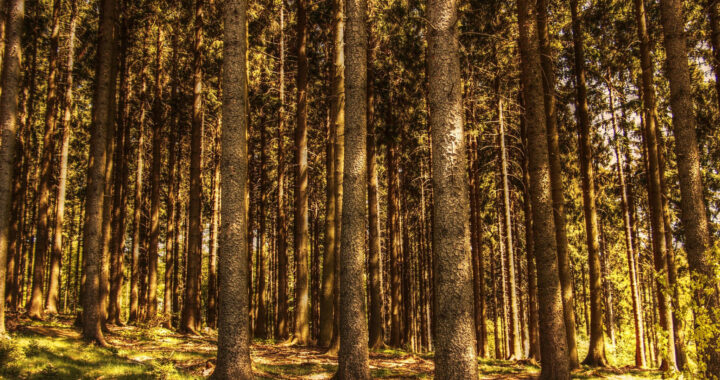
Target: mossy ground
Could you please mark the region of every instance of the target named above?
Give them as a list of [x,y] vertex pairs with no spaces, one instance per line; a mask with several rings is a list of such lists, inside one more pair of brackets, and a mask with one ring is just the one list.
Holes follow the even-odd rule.
[[[10,322],[11,340],[0,341],[0,378],[6,379],[198,379],[206,377],[211,373],[216,353],[216,335],[211,332],[203,336],[185,336],[160,327],[111,327],[106,336],[111,347],[104,348],[86,344],[81,340],[79,330],[73,326],[70,316],[38,322],[12,316]],[[322,349],[291,347],[271,341],[255,341],[252,351],[254,370],[258,379],[329,379],[336,369],[336,357],[324,355]],[[414,354],[399,350],[384,349],[371,352],[371,371],[374,378],[391,379],[431,379],[433,370],[432,354]],[[480,359],[479,364],[481,379],[533,379],[539,372],[539,368],[531,363]],[[582,379],[608,378],[615,379],[636,379],[659,378],[660,373],[629,368],[596,370],[585,369],[575,373],[574,377]]]

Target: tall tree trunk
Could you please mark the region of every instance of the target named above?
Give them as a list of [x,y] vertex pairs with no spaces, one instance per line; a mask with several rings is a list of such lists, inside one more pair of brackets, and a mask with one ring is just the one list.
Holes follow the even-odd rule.
[[591,315],[590,344],[587,356],[582,363],[593,366],[607,366],[607,360],[605,356],[605,348],[603,326],[603,307],[602,303],[603,295],[601,268],[599,254],[599,237],[593,165],[593,154],[591,144],[591,130],[587,99],[587,92],[585,76],[585,59],[582,24],[578,14],[578,0],[570,0],[571,9],[574,53],[574,70],[576,93],[576,116],[578,124],[579,134],[578,140],[579,146],[578,152],[581,170],[586,240],[588,252],[590,287],[590,309]]
[[[683,13],[683,2],[679,0],[660,0],[661,14],[666,54],[666,65],[671,95],[670,99],[673,116],[673,126],[681,194],[681,219],[685,235],[685,246],[693,280],[696,285],[695,292],[697,304],[695,321],[709,319],[708,322],[715,325],[719,323],[717,314],[713,312],[720,307],[720,283],[714,273],[710,250],[711,246],[700,165],[700,157],[696,133],[696,122],[694,113],[686,37],[684,32],[685,20]],[[720,372],[720,354],[716,345],[720,334],[716,331],[698,343],[704,360],[704,373],[709,377]]]
[[[369,253],[369,279],[368,288],[370,293],[369,324],[369,348],[381,348],[384,344],[385,333],[383,319],[383,260],[381,251],[378,188],[378,173],[376,153],[377,145],[375,123],[375,101],[373,61],[376,55],[376,47],[373,38],[368,36],[370,47],[367,56],[366,68],[367,72],[367,104],[366,108],[367,116],[366,120],[367,126],[367,161],[369,228],[368,245]],[[367,34],[371,35],[372,27],[367,25]]]
[[268,241],[266,235],[266,207],[267,199],[266,195],[268,182],[266,165],[267,157],[266,149],[267,141],[266,123],[261,123],[260,128],[260,180],[260,189],[258,209],[258,227],[257,270],[258,284],[257,288],[258,308],[256,318],[256,327],[254,333],[255,337],[262,338],[266,338],[268,334],[267,327],[267,285],[266,281],[267,273],[267,251],[266,242]]
[[337,238],[336,231],[337,224],[335,220],[336,214],[336,198],[334,193],[335,185],[335,145],[336,133],[335,124],[328,122],[327,132],[326,153],[326,207],[325,230],[325,246],[323,260],[322,287],[321,291],[319,323],[319,340],[318,342],[321,347],[327,347],[331,344],[334,315],[334,298],[333,291],[335,279],[336,254],[335,250],[336,246],[335,242]]
[[221,175],[221,188],[237,190],[225,192],[221,206],[221,234],[223,243],[219,248],[219,282],[218,349],[217,366],[212,377],[218,379],[253,379],[250,354],[249,303],[248,291],[245,287],[250,274],[248,270],[247,221],[246,197],[248,172],[247,117],[246,18],[246,0],[229,0],[224,3],[224,26],[223,97],[223,103]]
[[[28,317],[35,319],[42,319],[44,314],[43,305],[43,283],[45,279],[45,268],[50,237],[49,223],[51,183],[53,176],[52,164],[55,151],[57,115],[57,87],[58,65],[58,49],[60,33],[60,14],[61,0],[54,0],[53,4],[51,32],[49,41],[50,45],[48,61],[48,73],[46,107],[42,154],[40,158],[39,178],[37,198],[37,205],[38,209],[36,222],[37,236],[34,260],[32,294],[28,308]],[[54,296],[48,298],[48,311],[52,314],[57,314],[57,286],[59,278],[60,261],[61,257],[53,257],[50,264],[51,276],[50,286],[55,283]]]
[[144,152],[145,118],[145,106],[147,86],[146,79],[146,66],[144,63],[140,73],[141,81],[141,88],[139,102],[139,119],[138,123],[136,172],[134,201],[133,224],[132,250],[131,255],[131,271],[129,317],[129,322],[137,322],[139,318],[140,278],[141,234],[143,194]]
[[635,249],[632,231],[631,214],[629,209],[628,192],[628,185],[625,177],[624,158],[620,153],[620,148],[618,143],[617,122],[614,103],[613,88],[611,84],[608,85],[608,95],[613,131],[613,146],[616,162],[616,169],[621,196],[621,209],[623,216],[629,279],[631,294],[633,311],[633,319],[635,330],[635,366],[642,367],[646,366],[645,357],[645,348],[643,340],[644,332],[644,328],[642,318],[640,299],[638,289],[637,267]]
[[398,262],[400,259],[400,243],[401,239],[400,235],[399,224],[400,205],[399,198],[399,173],[397,152],[399,144],[397,138],[389,135],[389,139],[386,156],[387,163],[388,189],[388,205],[387,218],[388,240],[387,245],[389,252],[391,284],[391,330],[390,345],[394,347],[400,347],[402,330],[401,321],[401,305],[402,301],[401,290],[402,286]]
[[708,0],[708,4],[706,8],[709,16],[710,36],[710,41],[713,52],[713,60],[712,64],[715,77],[716,96],[718,103],[718,112],[720,112],[720,2],[715,0]]
[[211,190],[212,212],[210,227],[210,239],[208,271],[208,291],[206,304],[207,306],[207,323],[208,327],[215,328],[217,325],[217,299],[218,295],[217,280],[217,254],[219,243],[220,208],[221,198],[220,187],[221,177],[220,168],[221,154],[220,150],[221,142],[221,131],[222,125],[219,119],[213,139],[214,148],[213,165],[213,175],[211,181]]
[[203,123],[202,109],[203,105],[203,34],[204,0],[196,0],[194,14],[193,78],[194,87],[193,92],[193,104],[191,138],[190,175],[190,190],[189,211],[188,215],[189,225],[187,263],[187,271],[184,301],[181,318],[180,331],[195,333],[201,328],[200,298],[201,294],[200,283],[202,260],[202,178],[202,157]]
[[83,295],[83,339],[102,345],[106,345],[101,326],[102,319],[101,300],[101,274],[103,263],[103,235],[102,230],[105,177],[107,146],[106,138],[111,127],[108,123],[112,109],[113,66],[114,50],[116,35],[115,24],[117,20],[117,3],[111,0],[104,0],[101,5],[100,28],[96,74],[96,80],[93,98],[93,124],[91,129],[87,187],[84,226],[84,254],[85,260],[84,271],[86,278]]
[[[669,300],[665,290],[667,278],[667,251],[665,229],[663,217],[663,208],[659,148],[659,134],[657,124],[657,115],[653,74],[654,70],[650,54],[650,39],[647,29],[647,21],[644,0],[634,0],[636,20],[638,27],[638,37],[640,41],[640,55],[642,73],[643,116],[644,124],[644,138],[647,151],[648,171],[648,193],[654,263],[658,288],[657,297],[660,327],[671,337],[675,337],[672,322],[672,312]],[[674,339],[668,339],[661,368],[672,370],[676,370],[675,349]]]
[[563,302],[563,314],[565,325],[568,351],[571,370],[579,367],[576,338],[576,324],[573,306],[575,304],[572,283],[572,274],[570,266],[569,248],[566,225],[564,189],[562,177],[561,156],[560,152],[555,90],[556,84],[552,52],[550,48],[550,38],[548,24],[548,17],[547,0],[538,0],[538,6],[537,20],[543,78],[544,98],[550,165],[551,194],[553,201],[553,215],[557,245],[558,264]]
[[561,288],[558,272],[557,244],[553,217],[546,119],[544,109],[542,71],[535,21],[536,8],[527,0],[518,0],[519,43],[525,104],[525,114],[527,126],[530,187],[533,221],[534,251],[538,268],[543,268],[538,274],[539,321],[541,344],[541,379],[569,379],[570,368],[562,306]]
[[[347,128],[341,127],[344,131],[341,144],[348,146],[346,151],[342,146],[338,150],[345,155],[341,158],[346,164],[341,171],[343,178],[340,186],[347,184],[345,194],[341,189],[342,215],[340,262],[339,327],[340,347],[338,361],[338,379],[370,379],[368,344],[368,326],[366,316],[365,269],[365,238],[367,211],[367,160],[366,155],[368,103],[367,96],[367,5],[366,0],[344,0],[347,13],[348,33],[345,37],[346,44],[340,52],[339,67],[334,68],[338,71],[343,93],[339,93],[338,118],[338,125],[344,124],[344,109],[348,110]],[[347,82],[344,76],[345,54],[347,58]],[[338,22],[341,36],[344,28],[342,18]],[[340,16],[344,18],[341,4]],[[346,93],[347,104],[343,101]]]
[[284,2],[280,3],[280,43],[279,82],[280,103],[277,133],[278,184],[277,215],[278,234],[277,238],[278,270],[278,282],[277,286],[278,300],[278,309],[276,333],[277,338],[284,339],[289,336],[288,305],[288,265],[287,246],[288,232],[285,199],[285,183],[286,179],[285,152],[285,37],[284,33],[285,21]]
[[151,169],[150,220],[150,228],[148,262],[148,312],[146,318],[153,321],[157,316],[157,297],[158,255],[160,231],[160,188],[162,161],[162,150],[164,121],[163,102],[164,73],[162,64],[163,36],[162,26],[158,23],[156,46],[155,75],[155,81],[153,111],[152,150],[153,159]]
[[301,345],[307,345],[310,341],[310,305],[308,260],[309,238],[308,213],[308,160],[307,137],[307,92],[308,82],[307,35],[307,17],[306,12],[307,0],[298,0],[296,31],[297,45],[297,98],[295,144],[296,163],[295,184],[295,238],[296,282],[295,289],[296,297],[295,316],[294,343]]
[[438,312],[435,328],[435,377],[439,379],[477,379],[477,369],[472,291],[472,264],[470,248],[468,176],[463,123],[461,74],[460,73],[458,33],[458,1],[430,0],[428,4],[428,55],[429,105],[433,150],[433,183],[435,212],[434,217],[435,229],[433,238],[435,250],[434,268],[435,272],[435,305]]
[[6,335],[5,322],[5,287],[6,263],[11,205],[11,187],[13,178],[18,106],[17,97],[19,92],[20,72],[22,57],[21,40],[25,11],[25,0],[10,0],[8,5],[7,32],[1,81],[2,89],[0,96],[0,132],[1,136],[0,155],[0,264],[0,316],[0,335]]

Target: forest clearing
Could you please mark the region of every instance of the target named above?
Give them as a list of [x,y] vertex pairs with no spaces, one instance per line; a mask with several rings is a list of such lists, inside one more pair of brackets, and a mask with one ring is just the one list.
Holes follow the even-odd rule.
[[654,378],[720,380],[720,0],[0,0],[0,377],[11,379],[340,379],[635,379]]

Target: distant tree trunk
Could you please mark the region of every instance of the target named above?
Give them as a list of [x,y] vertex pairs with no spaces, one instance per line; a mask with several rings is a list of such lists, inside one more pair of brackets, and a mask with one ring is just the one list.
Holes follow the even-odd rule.
[[310,343],[310,305],[308,260],[309,238],[308,215],[308,160],[307,137],[307,110],[308,62],[306,50],[307,46],[307,17],[306,12],[307,0],[298,0],[296,31],[297,45],[297,98],[295,144],[296,155],[295,194],[295,251],[296,259],[295,316],[294,343],[301,345],[306,345]]
[[194,85],[193,94],[194,99],[193,106],[191,136],[190,171],[190,194],[188,219],[189,225],[187,263],[187,270],[184,301],[181,318],[180,330],[187,333],[196,333],[201,327],[200,299],[201,295],[200,281],[202,261],[202,164],[203,119],[202,113],[203,101],[203,32],[204,0],[196,0],[194,14],[193,81]]
[[331,344],[333,326],[334,312],[334,298],[333,291],[335,279],[335,265],[336,255],[335,251],[336,229],[336,198],[334,193],[335,183],[335,147],[336,131],[335,126],[332,122],[328,122],[326,149],[326,206],[325,229],[325,242],[323,262],[322,285],[322,292],[320,301],[319,330],[319,339],[318,343],[320,347],[327,347]]
[[[720,322],[715,312],[720,306],[720,284],[714,274],[710,250],[711,246],[700,164],[700,153],[698,147],[689,67],[686,37],[684,32],[685,18],[683,12],[683,2],[678,0],[660,0],[666,55],[666,65],[671,95],[670,99],[673,117],[673,126],[681,194],[681,219],[685,236],[685,247],[692,276],[695,283],[695,300],[698,304],[695,310],[697,323],[699,314],[702,318],[707,318],[711,324],[716,325]],[[711,335],[703,339],[699,343],[703,358],[705,375],[711,377],[720,373],[720,353],[717,349],[717,342],[720,337],[720,333],[714,331]],[[715,10],[717,4],[710,7]]]
[[[50,38],[50,51],[48,61],[48,95],[46,99],[46,137],[51,131],[50,140],[54,141],[44,146],[43,157],[48,158],[47,167],[46,201],[45,212],[45,231],[37,237],[44,236],[46,251],[50,240],[49,215],[50,203],[49,199],[51,190],[50,182],[53,176],[52,165],[52,158],[55,154],[55,131],[57,123],[58,105],[57,87],[58,67],[58,44],[59,46],[61,0],[54,0],[53,5],[51,33]],[[57,314],[60,286],[62,254],[62,235],[64,216],[64,178],[58,178],[63,188],[62,200],[57,196],[55,205],[56,213],[53,240],[50,259],[49,276],[46,299],[46,310],[48,314]],[[58,235],[60,239],[60,246],[55,250],[55,239]],[[41,299],[40,308],[40,315],[43,311]],[[62,166],[62,157],[58,164]],[[29,309],[29,315],[34,314]],[[42,296],[42,285],[40,288]],[[58,186],[58,196],[60,187]]]
[[[657,124],[657,115],[653,74],[654,70],[650,54],[650,39],[646,25],[647,21],[644,0],[634,0],[636,20],[638,27],[638,37],[640,41],[640,57],[642,73],[643,116],[644,124],[644,138],[647,151],[648,171],[648,194],[654,263],[658,288],[657,295],[659,322],[660,326],[669,336],[674,337],[671,306],[665,291],[668,271],[665,228],[664,224],[659,149],[659,134]],[[668,339],[661,368],[668,370],[677,370],[674,339]]]
[[256,319],[256,325],[254,333],[255,337],[260,338],[266,338],[268,334],[267,327],[267,285],[266,281],[267,273],[267,251],[266,244],[267,240],[266,235],[266,207],[267,199],[266,195],[268,183],[266,162],[267,160],[266,123],[260,123],[260,164],[259,168],[260,172],[260,189],[258,209],[258,237],[257,260],[257,269],[258,285],[256,290],[258,299],[258,305]]
[[17,97],[19,90],[20,70],[22,58],[21,39],[25,13],[25,5],[24,0],[10,0],[8,5],[7,30],[5,50],[1,80],[2,90],[0,97],[0,132],[1,136],[0,155],[0,264],[0,316],[0,335],[6,335],[5,322],[5,280],[9,225],[11,213],[11,189],[13,178],[18,106]]
[[479,184],[478,149],[477,138],[473,136],[470,140],[469,154],[470,160],[469,166],[470,178],[471,230],[472,262],[473,262],[473,286],[475,326],[478,356],[485,357],[487,352],[487,337],[485,323],[486,318],[484,282],[484,271],[482,247],[480,208],[479,195]]
[[401,325],[401,305],[402,301],[401,290],[402,286],[398,262],[400,259],[400,243],[401,239],[399,227],[400,222],[399,181],[399,173],[397,152],[399,143],[397,139],[393,136],[389,136],[390,140],[388,144],[386,156],[387,165],[388,187],[387,193],[388,197],[387,225],[388,233],[387,248],[389,252],[391,284],[391,330],[390,345],[394,347],[400,347],[402,330]]
[[[345,194],[341,189],[342,215],[340,262],[339,327],[340,346],[338,360],[338,379],[370,379],[368,348],[368,326],[366,316],[365,271],[365,238],[367,211],[367,160],[366,156],[367,128],[367,33],[366,29],[367,5],[365,0],[345,0],[347,15],[348,33],[345,38],[344,52],[340,54],[342,58],[340,64],[344,66],[346,52],[347,64],[347,82],[342,74],[339,79],[342,83],[343,92],[340,96],[338,108],[338,124],[344,124],[344,110],[347,109],[348,121],[342,137],[346,150],[342,146],[338,151],[344,153],[342,159],[346,165],[340,164],[343,177],[342,185],[347,184]],[[343,100],[347,95],[347,105]],[[342,66],[334,70],[343,70]],[[339,30],[345,29],[343,24]]]
[[570,0],[571,9],[574,52],[574,70],[576,93],[576,115],[579,132],[579,157],[581,169],[586,238],[588,254],[590,285],[591,321],[589,352],[583,364],[594,366],[607,366],[607,360],[605,356],[605,348],[603,326],[603,307],[602,302],[603,296],[601,266],[599,255],[599,237],[593,165],[593,154],[591,144],[590,120],[587,101],[587,91],[585,79],[585,58],[582,25],[578,13],[578,0]]
[[157,316],[157,297],[158,255],[160,231],[160,192],[161,180],[163,132],[164,124],[163,101],[164,74],[162,63],[163,37],[162,25],[158,25],[156,45],[155,76],[155,81],[153,111],[152,150],[153,160],[151,166],[150,228],[148,262],[148,311],[146,316],[147,320],[154,320]]
[[633,240],[631,214],[629,210],[628,191],[628,185],[626,181],[623,157],[620,153],[620,148],[618,142],[617,126],[612,85],[608,85],[608,94],[613,130],[613,146],[616,162],[616,168],[621,196],[621,208],[623,215],[624,228],[628,266],[628,270],[633,310],[633,318],[635,330],[635,365],[639,367],[645,367],[645,348],[643,340],[644,330],[641,311],[642,307],[638,289],[637,266]]
[[223,80],[223,103],[221,175],[221,188],[236,190],[224,192],[221,208],[221,239],[223,243],[219,248],[219,284],[218,347],[217,366],[212,377],[219,380],[232,379],[253,379],[250,354],[249,301],[248,292],[245,288],[249,278],[247,234],[247,178],[248,174],[247,117],[246,16],[246,0],[229,0],[224,3],[224,43]]
[[[50,236],[49,222],[51,183],[53,175],[52,164],[55,151],[57,115],[56,105],[57,98],[58,51],[60,28],[60,0],[53,0],[53,6],[48,65],[47,96],[45,118],[45,132],[43,138],[43,148],[39,164],[39,179],[37,194],[37,225],[36,246],[33,263],[32,294],[28,307],[28,317],[35,319],[42,319],[44,314],[43,305],[43,283],[45,279],[45,269]],[[54,296],[48,298],[48,311],[52,314],[57,314],[57,285],[59,277],[60,258],[53,258],[51,264],[51,285],[55,282]]]
[[570,368],[562,306],[561,288],[558,272],[557,246],[553,216],[546,122],[543,97],[542,70],[534,14],[536,8],[527,0],[518,0],[519,42],[526,121],[527,127],[530,182],[530,193],[533,221],[534,250],[538,269],[542,268],[538,273],[538,292],[541,357],[542,368],[540,379],[570,379]]
[[548,19],[547,0],[538,0],[537,20],[543,78],[545,108],[550,166],[550,179],[552,188],[553,208],[553,214],[557,244],[558,265],[563,299],[563,314],[565,325],[569,358],[571,369],[579,368],[579,360],[577,351],[575,314],[573,309],[574,301],[566,224],[564,195],[565,189],[562,179],[561,157],[559,145],[559,137],[557,117],[555,88],[556,84],[552,53],[550,47],[550,38],[548,26]]
[[[527,138],[527,127],[525,122],[521,120],[521,129],[524,148],[523,169],[523,198],[525,225],[525,236],[527,269],[528,279],[528,318],[529,352],[529,358],[535,360],[540,360],[540,341],[538,327],[538,305],[537,272],[535,259],[533,230],[532,207],[529,193],[530,189],[529,157],[528,156],[529,142]],[[572,304],[570,310],[573,311]],[[574,311],[573,313],[573,322],[574,320]]]
[[101,274],[103,263],[103,234],[102,230],[104,193],[105,193],[105,171],[107,151],[106,135],[111,127],[108,123],[112,109],[113,65],[115,38],[115,24],[117,20],[117,3],[111,0],[104,0],[101,6],[100,27],[95,88],[93,98],[93,124],[91,130],[87,188],[84,224],[84,254],[85,260],[84,271],[86,278],[83,295],[83,339],[102,345],[106,345],[101,328],[102,316],[101,303]]
[[[367,74],[367,121],[367,161],[369,228],[368,246],[369,252],[369,282],[368,287],[370,294],[369,323],[369,348],[379,348],[383,346],[385,333],[383,319],[383,260],[381,251],[378,188],[378,173],[376,151],[375,106],[374,75],[373,64],[376,53],[374,42],[369,42],[372,44],[367,54],[369,60],[366,64]],[[371,26],[367,25],[369,35],[371,31]]]
[[708,4],[706,8],[709,16],[710,36],[710,41],[713,52],[713,60],[712,64],[715,76],[716,96],[718,103],[718,112],[720,112],[720,2],[715,0],[708,0]]
[[433,163],[434,217],[435,229],[433,238],[435,250],[434,268],[435,272],[435,306],[438,311],[435,328],[435,379],[477,379],[477,369],[472,291],[472,264],[470,248],[468,177],[463,125],[462,96],[457,24],[458,1],[430,0],[428,4],[428,51],[429,105],[433,150]]
[[277,219],[278,229],[277,243],[278,261],[278,282],[277,286],[278,298],[278,309],[276,333],[277,338],[284,339],[289,336],[288,305],[288,265],[287,246],[288,232],[285,199],[285,190],[286,172],[284,155],[285,151],[285,42],[284,30],[285,24],[284,2],[280,3],[280,44],[279,81],[280,105],[278,121],[277,138],[278,180]]
[[221,177],[220,168],[221,154],[220,150],[221,140],[221,131],[222,125],[220,119],[218,121],[213,141],[214,146],[213,167],[213,175],[211,181],[211,190],[212,212],[210,227],[210,239],[208,273],[208,292],[206,304],[207,306],[207,326],[214,329],[217,325],[217,299],[218,295],[217,280],[217,253],[219,244],[220,204],[221,200],[220,187]]
[[137,322],[139,319],[140,275],[141,240],[142,208],[143,198],[142,196],[144,165],[145,105],[147,85],[146,82],[146,68],[144,64],[140,74],[141,80],[141,86],[139,107],[140,107],[138,124],[136,172],[134,201],[133,224],[132,250],[131,255],[131,271],[129,317],[129,322]]

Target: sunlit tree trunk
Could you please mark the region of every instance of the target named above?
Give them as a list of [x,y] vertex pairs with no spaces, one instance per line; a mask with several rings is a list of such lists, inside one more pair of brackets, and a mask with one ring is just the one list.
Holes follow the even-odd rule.
[[278,141],[277,146],[278,171],[277,214],[278,233],[277,240],[278,271],[277,275],[278,279],[277,288],[278,297],[276,337],[282,339],[287,338],[289,334],[288,307],[288,269],[287,240],[288,236],[287,225],[288,221],[286,216],[285,193],[286,172],[284,155],[285,149],[285,39],[284,31],[285,21],[284,2],[280,3],[280,36],[279,87],[280,106],[278,120],[277,137]]

